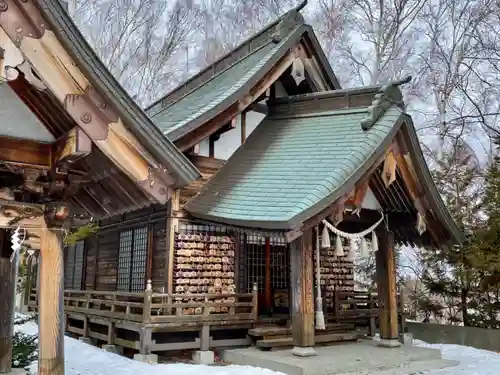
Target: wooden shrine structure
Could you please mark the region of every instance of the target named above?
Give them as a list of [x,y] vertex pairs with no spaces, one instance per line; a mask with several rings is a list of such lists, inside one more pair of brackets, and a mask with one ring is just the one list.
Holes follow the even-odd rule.
[[[399,313],[395,274],[394,252],[397,244],[412,243],[432,248],[452,246],[463,239],[439,196],[422,154],[411,118],[406,112],[400,86],[408,80],[354,89],[341,88],[313,32],[300,13],[305,2],[272,23],[183,84],[142,112],[126,117],[128,126],[136,121],[157,125],[150,133],[155,142],[177,146],[168,154],[175,159],[169,164],[162,158],[159,164],[177,167],[184,177],[170,183],[167,198],[150,205],[137,198],[135,190],[119,181],[111,187],[89,185],[82,190],[93,199],[75,198],[75,202],[99,219],[99,232],[65,249],[64,306],[67,333],[92,339],[96,344],[116,345],[129,352],[149,353],[189,349],[207,351],[212,348],[251,345],[250,334],[259,347],[296,346],[295,355],[314,355],[314,344],[358,338],[357,328],[366,323],[372,334],[378,324],[385,344],[396,345]],[[378,293],[355,291],[354,266],[358,243],[362,249],[369,242],[377,261]],[[49,21],[71,26],[70,30],[53,34],[73,56],[87,56],[64,38],[78,34],[63,11],[54,15],[55,5],[37,7]],[[36,276],[31,273],[26,299],[32,309],[41,308],[43,295],[36,292]],[[108,156],[117,169],[121,164],[108,153],[116,148],[102,146],[96,139],[99,155]],[[96,78],[91,84],[128,99]],[[91,163],[93,152],[80,161],[91,171],[101,170]],[[85,130],[86,116],[77,117],[69,108],[66,112]],[[127,167],[140,172],[137,161],[128,158]],[[106,106],[99,107],[105,119],[111,119]],[[74,103],[61,93],[63,105]],[[84,73],[87,62],[76,60]],[[8,82],[13,88],[19,79],[20,75]],[[114,176],[120,174],[99,172],[99,176]],[[186,162],[175,153],[182,153],[192,164]],[[67,74],[65,70],[54,69],[54,74]],[[65,93],[77,89],[67,84]],[[35,79],[44,78],[36,69]],[[94,101],[93,90],[86,97]],[[139,184],[145,190],[151,184]]]
[[10,372],[14,288],[16,283],[14,267],[10,261],[10,239],[13,229],[20,232],[25,245],[40,250],[38,302],[39,320],[39,375],[64,375],[64,344],[63,239],[70,228],[100,217],[103,212],[111,216],[156,203],[164,204],[170,199],[172,192],[198,178],[200,173],[171,142],[166,139],[107,71],[69,19],[59,1],[6,0],[0,2],[0,156],[0,296],[4,297],[0,313],[0,373]]

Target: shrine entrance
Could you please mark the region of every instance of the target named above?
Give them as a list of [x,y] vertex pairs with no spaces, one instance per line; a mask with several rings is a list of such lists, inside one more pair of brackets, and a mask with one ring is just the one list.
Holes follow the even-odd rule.
[[264,320],[269,318],[285,320],[283,324],[286,324],[289,315],[290,277],[290,268],[289,247],[283,238],[276,236],[265,237],[259,234],[248,234],[244,233],[241,235],[240,258],[240,290],[244,291],[251,292],[253,283],[257,284],[259,295],[259,314]]

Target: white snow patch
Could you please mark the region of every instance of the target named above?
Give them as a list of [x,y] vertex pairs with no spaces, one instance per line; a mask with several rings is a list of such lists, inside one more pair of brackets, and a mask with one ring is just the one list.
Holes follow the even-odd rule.
[[[141,363],[116,354],[110,353],[65,336],[65,375],[163,375],[167,374],[184,375],[199,375],[201,371],[205,375],[281,375],[283,374],[266,369],[235,365],[225,366],[209,366],[185,364],[160,364],[156,365]],[[494,352],[456,345],[440,344],[428,344],[415,339],[413,345],[441,350],[444,359],[459,361],[459,365],[455,367],[428,372],[427,375],[500,375],[500,355]],[[16,326],[16,328],[27,334],[36,334],[38,330],[37,323],[29,322],[21,326]],[[36,374],[37,365],[35,362],[30,369],[32,374]]]
[[496,375],[500,374],[500,354],[494,352],[457,345],[445,344],[428,344],[419,340],[413,340],[414,345],[417,346],[441,350],[443,359],[459,361],[460,362],[459,366],[429,372],[428,375]]

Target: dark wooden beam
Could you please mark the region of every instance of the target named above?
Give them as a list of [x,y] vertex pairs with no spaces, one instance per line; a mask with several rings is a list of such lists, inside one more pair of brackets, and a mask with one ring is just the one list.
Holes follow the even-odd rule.
[[51,160],[51,144],[27,140],[16,139],[7,137],[0,137],[0,161],[25,165],[29,165],[46,168],[50,168]]
[[[253,104],[249,106],[249,110],[252,111],[267,115],[268,113],[268,108],[266,104],[260,103],[253,103]],[[275,85],[271,86],[274,87],[274,86]]]
[[183,152],[187,150],[200,142],[224,126],[234,118],[239,112],[238,107],[238,103],[235,103],[227,109],[216,116],[211,120],[207,122],[193,131],[187,134],[174,142],[177,147]]
[[291,259],[291,279],[292,297],[293,301],[292,306],[292,328],[295,347],[291,353],[297,356],[314,356],[316,353],[313,348],[315,343],[314,318],[313,283],[313,249],[312,240],[313,234],[312,229],[307,229],[302,236],[291,243],[290,251]]

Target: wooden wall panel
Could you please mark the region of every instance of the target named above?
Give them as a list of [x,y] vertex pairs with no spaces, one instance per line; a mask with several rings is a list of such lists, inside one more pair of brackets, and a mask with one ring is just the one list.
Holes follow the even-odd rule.
[[152,275],[151,277],[153,290],[159,292],[163,291],[165,277],[166,261],[166,218],[161,221],[156,223],[152,226],[153,234]]
[[99,251],[97,259],[98,263],[96,282],[96,290],[108,291],[112,291],[116,290],[116,283],[118,260],[119,238],[119,231],[113,230],[114,231],[101,232],[99,235]]
[[92,236],[88,238],[87,237],[85,247],[86,245],[85,262],[85,272],[84,289],[89,290],[93,290],[95,287],[96,273],[98,264],[96,259],[98,250],[98,236]]

